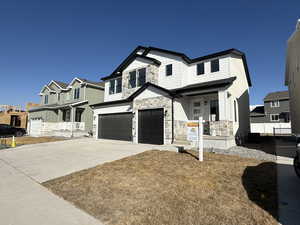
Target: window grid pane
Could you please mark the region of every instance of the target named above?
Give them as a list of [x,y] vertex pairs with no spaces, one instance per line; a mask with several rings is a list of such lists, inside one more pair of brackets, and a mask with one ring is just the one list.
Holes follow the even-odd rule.
[[204,63],[200,63],[198,64],[197,65],[197,75],[201,75],[205,73],[204,68]]
[[211,63],[211,72],[215,72],[219,71],[219,59],[214,59],[216,60],[212,60]]

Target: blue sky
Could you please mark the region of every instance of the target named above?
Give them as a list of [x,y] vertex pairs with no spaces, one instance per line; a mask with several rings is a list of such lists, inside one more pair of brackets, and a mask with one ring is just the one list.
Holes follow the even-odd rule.
[[91,80],[98,80],[103,76],[107,75],[138,45],[153,46],[182,52],[191,57],[196,57],[231,48],[236,48],[246,53],[253,86],[250,90],[250,98],[251,104],[261,104],[263,98],[268,92],[287,89],[283,84],[284,78],[286,41],[294,30],[299,15],[300,1],[241,0],[237,1],[132,1],[81,1],[77,0],[63,1],[35,1],[31,0],[23,1],[0,1],[0,104],[24,105],[28,101],[39,102],[38,94],[42,86],[53,79],[69,82],[75,76],[84,77]]

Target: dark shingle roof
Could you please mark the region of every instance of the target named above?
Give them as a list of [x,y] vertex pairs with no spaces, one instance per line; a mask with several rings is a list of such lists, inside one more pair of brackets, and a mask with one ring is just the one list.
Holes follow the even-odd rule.
[[264,110],[264,106],[257,106],[250,112],[250,116],[264,116],[265,114]]
[[277,92],[273,92],[268,94],[267,95],[264,99],[264,101],[282,100],[289,99],[289,95],[288,91],[281,91]]
[[102,87],[104,87],[104,82],[96,82],[92,81],[82,78],[77,77],[77,78],[86,83],[91,84]]
[[68,84],[60,81],[52,80],[59,85],[62,89],[66,89],[68,86]]

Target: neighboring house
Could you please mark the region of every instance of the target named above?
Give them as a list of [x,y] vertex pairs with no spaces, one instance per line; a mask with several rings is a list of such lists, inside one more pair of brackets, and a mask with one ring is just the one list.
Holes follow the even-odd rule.
[[101,78],[105,81],[105,89],[104,102],[91,105],[94,110],[94,123],[97,128],[95,135],[98,138],[103,138],[132,141],[136,143],[166,144],[175,143],[187,143],[187,122],[191,120],[197,120],[201,115],[205,121],[205,134],[204,143],[205,147],[228,148],[235,145],[235,136],[246,137],[250,131],[249,112],[249,88],[251,84],[245,54],[235,49],[228,50],[192,59],[181,53],[158,48],[138,46],[108,77]]
[[282,91],[278,92],[273,92],[268,94],[264,99],[264,106],[256,106],[250,113],[251,133],[270,134],[286,134],[291,132],[289,101],[289,95],[288,91]]
[[21,110],[21,107],[8,105],[0,105],[0,124],[5,124],[10,125],[14,127],[22,128],[26,129],[27,123],[27,119],[28,113],[23,110]]
[[39,95],[41,96],[41,103],[39,107],[34,107],[29,110],[29,116],[28,131],[30,136],[81,136],[91,134],[93,130],[93,112],[89,105],[90,104],[94,104],[103,101],[104,95],[104,86],[103,82],[95,82],[75,77],[70,84],[53,80],[48,84],[43,87]]
[[290,99],[290,111],[291,121],[292,133],[293,133],[299,136],[300,134],[300,19],[299,19],[296,26],[296,30],[294,32],[288,40],[287,45],[286,67],[285,76],[285,85],[288,86]]

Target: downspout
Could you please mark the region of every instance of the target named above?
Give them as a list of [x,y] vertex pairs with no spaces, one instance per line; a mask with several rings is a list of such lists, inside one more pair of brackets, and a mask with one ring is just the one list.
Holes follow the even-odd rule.
[[174,97],[172,97],[172,108],[171,106],[172,110],[171,108],[172,112],[172,139],[171,144],[175,143],[174,142]]

